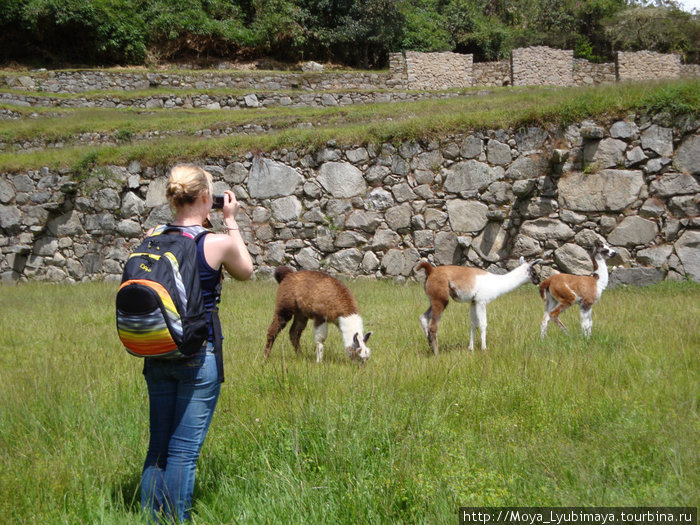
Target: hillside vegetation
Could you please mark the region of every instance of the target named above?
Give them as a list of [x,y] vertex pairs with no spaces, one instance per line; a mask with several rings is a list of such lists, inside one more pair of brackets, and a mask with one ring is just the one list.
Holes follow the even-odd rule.
[[659,0],[653,3],[639,0],[418,0],[194,0],[187,2],[175,0],[0,0],[0,62],[18,62],[40,67],[55,67],[64,65],[157,64],[167,61],[192,60],[203,62],[221,60],[247,60],[265,57],[288,64],[311,59],[365,68],[386,66],[388,53],[402,50],[471,52],[477,61],[506,59],[512,49],[536,44],[575,50],[576,56],[595,61],[611,61],[616,50],[631,51],[647,49],[665,53],[680,53],[687,62],[697,63],[700,56],[700,21],[697,15],[682,11],[674,0]]

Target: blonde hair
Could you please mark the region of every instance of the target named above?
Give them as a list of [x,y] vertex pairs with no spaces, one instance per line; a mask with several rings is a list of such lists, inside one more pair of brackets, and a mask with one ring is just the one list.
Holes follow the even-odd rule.
[[213,194],[213,184],[211,174],[205,170],[193,164],[180,164],[173,167],[171,170],[166,189],[166,196],[171,206],[178,208],[187,204],[191,204],[204,193]]

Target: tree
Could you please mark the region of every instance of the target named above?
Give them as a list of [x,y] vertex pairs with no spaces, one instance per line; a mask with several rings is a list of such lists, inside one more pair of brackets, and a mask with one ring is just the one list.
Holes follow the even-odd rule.
[[400,0],[312,0],[304,3],[305,19],[309,34],[309,41],[315,43],[322,52],[329,56],[343,60],[348,63],[364,67],[375,66],[386,62],[388,52],[399,48],[404,18],[400,8]]
[[447,22],[442,13],[442,6],[440,0],[425,0],[416,2],[402,2],[402,12],[404,19],[404,23],[400,40],[400,48],[416,51],[429,52],[452,50],[453,41],[447,27]]
[[675,8],[657,7],[634,7],[617,13],[605,26],[605,32],[615,49],[628,51],[651,50],[664,53],[680,53],[686,60],[690,57],[697,59],[699,46],[697,36],[700,31],[700,21],[696,15],[692,15]]
[[445,10],[445,18],[447,22],[447,27],[451,34],[454,42],[454,50],[463,53],[472,53],[476,60],[499,60],[505,58],[513,47],[513,38],[516,33],[500,20],[497,16],[484,14],[485,6],[484,1],[466,0],[452,0]]

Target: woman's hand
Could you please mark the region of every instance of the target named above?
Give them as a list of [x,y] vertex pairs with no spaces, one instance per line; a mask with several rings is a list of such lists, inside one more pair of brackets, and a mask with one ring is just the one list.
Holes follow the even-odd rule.
[[235,218],[240,208],[240,204],[237,200],[233,191],[227,190],[224,193],[224,204],[222,210],[225,222],[227,226],[235,226]]

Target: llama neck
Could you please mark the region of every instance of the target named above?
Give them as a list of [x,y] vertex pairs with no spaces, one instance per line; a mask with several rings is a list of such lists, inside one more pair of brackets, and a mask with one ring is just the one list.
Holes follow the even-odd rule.
[[363,321],[359,314],[353,314],[346,316],[338,317],[338,326],[341,332],[343,341],[344,348],[349,348],[353,346],[353,339],[355,334],[359,333],[361,339],[363,336]]
[[594,274],[597,278],[597,283],[596,283],[599,294],[607,287],[609,281],[609,277],[607,265],[602,255],[598,254],[593,258],[594,264]]
[[490,273],[480,276],[479,280],[483,280],[478,285],[479,289],[477,293],[481,300],[490,301],[510,292],[517,288],[529,280],[526,265],[522,265],[503,275]]

